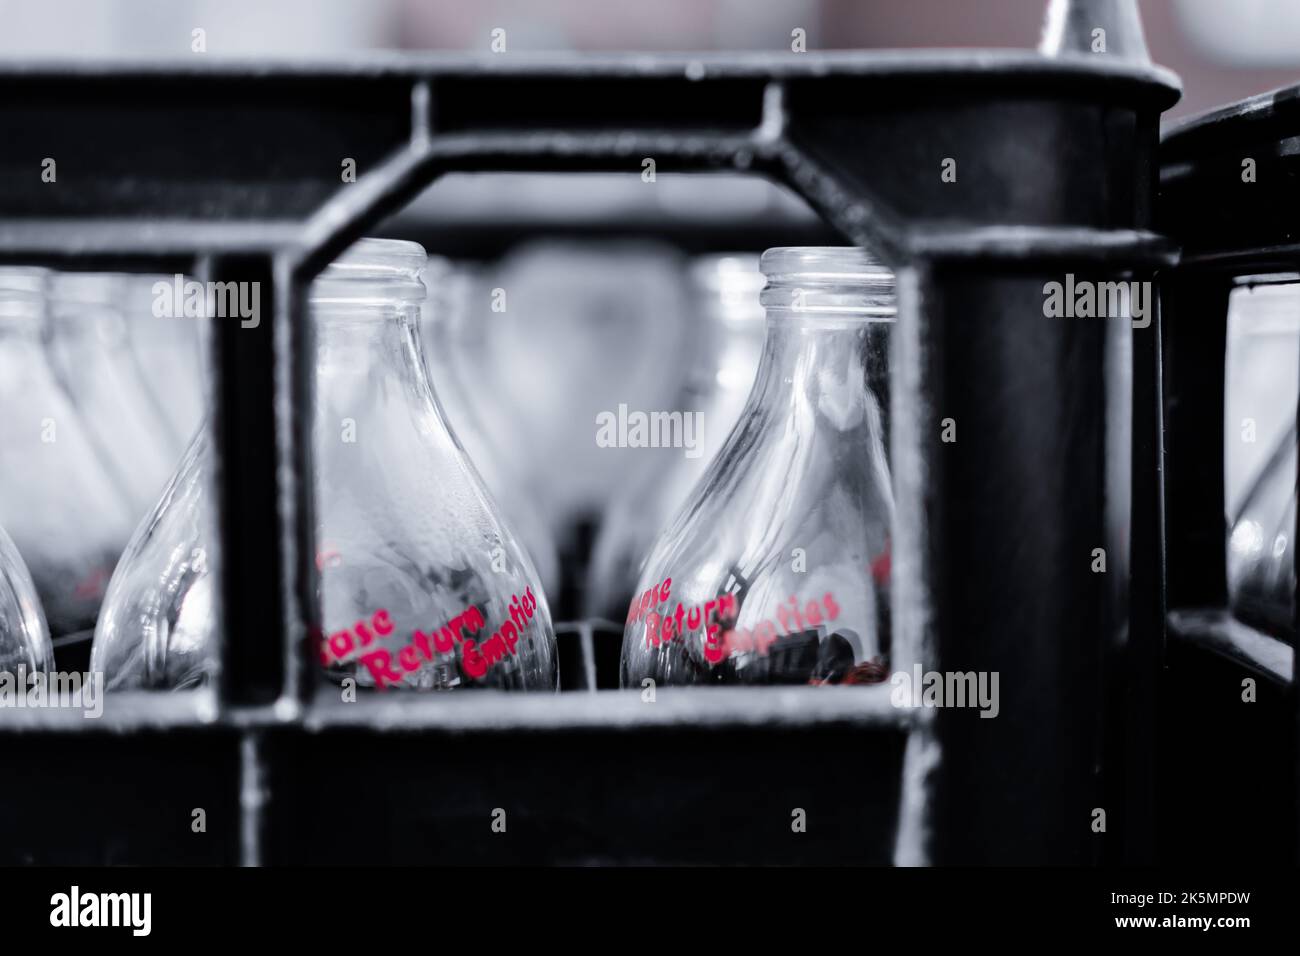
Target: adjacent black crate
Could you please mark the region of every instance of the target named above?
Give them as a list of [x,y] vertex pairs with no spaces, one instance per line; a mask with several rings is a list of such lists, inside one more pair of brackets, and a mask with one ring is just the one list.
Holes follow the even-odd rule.
[[[1293,145],[1300,134],[1300,87],[1291,87],[1244,100],[1175,126],[1162,139],[1158,226],[1184,246],[1178,266],[1162,275],[1164,474],[1169,652],[1162,695],[1161,801],[1170,817],[1166,843],[1194,826],[1190,794],[1224,821],[1213,838],[1199,843],[1205,860],[1297,860],[1300,856],[1300,715],[1293,625],[1289,639],[1259,632],[1235,619],[1227,609],[1226,522],[1224,475],[1225,361],[1229,296],[1238,276],[1300,272],[1300,160]],[[1226,754],[1255,777],[1249,787],[1231,786],[1219,760],[1205,758],[1206,747]],[[1257,704],[1242,704],[1242,680],[1257,681]]]

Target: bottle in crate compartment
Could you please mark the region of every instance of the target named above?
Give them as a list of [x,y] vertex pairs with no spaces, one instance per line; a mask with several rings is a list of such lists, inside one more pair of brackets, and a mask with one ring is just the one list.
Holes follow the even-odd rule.
[[[48,334],[47,353],[56,378],[72,400],[110,476],[132,509],[132,521],[139,521],[156,500],[177,464],[177,442],[157,399],[147,387],[151,370],[140,364],[132,344],[132,323],[123,309],[135,277],[109,273],[55,273],[48,280]],[[180,325],[195,322],[183,316],[169,320]],[[170,356],[159,364],[169,364]]]
[[725,446],[649,554],[626,617],[621,667],[623,684],[637,687],[647,678],[662,684],[737,683],[870,683],[884,679],[890,643],[890,536],[893,508],[887,455],[888,345],[895,312],[893,275],[860,248],[812,247],[770,249],[761,260],[767,283],[760,299],[767,310],[767,336],[753,391]]
[[700,427],[693,435],[696,445],[670,457],[663,466],[642,468],[615,496],[604,514],[590,561],[584,595],[584,617],[615,622],[622,620],[637,584],[643,562],[662,529],[679,509],[722,447],[738,419],[751,390],[763,346],[765,325],[759,294],[764,281],[756,254],[730,253],[698,257],[689,264],[688,277],[692,307],[689,358],[673,411],[683,416],[694,416]]
[[[557,685],[557,660],[549,611],[534,568],[494,509],[476,473],[446,423],[427,374],[417,327],[426,290],[420,279],[426,256],[416,243],[363,239],[325,270],[312,287],[310,309],[315,341],[316,377],[312,453],[321,633],[315,636],[314,653],[332,679],[353,677],[361,688],[423,690],[472,687],[553,691]],[[186,687],[206,680],[213,671],[213,584],[210,559],[214,525],[207,479],[212,473],[211,452],[201,432],[156,510],[139,530],[113,578],[95,639],[94,666],[105,671],[108,687]],[[268,632],[267,654],[280,654],[279,640]]]
[[[0,526],[0,674],[16,675],[22,667],[28,674],[48,671],[52,665],[52,650],[46,622],[33,581],[22,559],[8,534]],[[26,689],[15,686],[21,692]]]
[[49,333],[46,270],[22,267],[0,267],[0,525],[7,529],[33,578],[52,634],[56,639],[92,629],[112,571],[136,519],[121,487],[115,483],[86,425],[52,369],[46,344]]
[[491,361],[485,325],[493,313],[480,305],[491,298],[490,290],[482,286],[481,276],[467,266],[431,256],[423,278],[430,292],[423,306],[421,322],[422,344],[430,378],[436,385],[440,407],[449,427],[460,440],[492,498],[518,536],[519,543],[536,567],[540,582],[548,595],[559,592],[560,566],[554,536],[535,495],[526,487],[526,477],[506,463],[512,458],[502,450],[510,445],[512,434],[507,408],[500,407],[494,397],[494,389],[479,374]]

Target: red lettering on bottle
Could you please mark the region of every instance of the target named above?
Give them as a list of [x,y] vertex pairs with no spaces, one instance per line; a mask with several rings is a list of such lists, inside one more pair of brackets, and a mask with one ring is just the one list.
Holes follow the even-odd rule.
[[802,631],[804,626],[799,612],[798,599],[792,594],[788,599],[795,622],[795,629]]
[[333,633],[329,638],[329,648],[336,660],[341,661],[353,651],[355,646],[351,633],[346,630]]
[[485,625],[483,618],[477,607],[471,606],[453,622],[452,629],[455,634],[463,629],[467,633],[474,633],[483,629]]
[[720,625],[712,624],[708,626],[704,646],[704,657],[712,664],[718,664],[725,656],[723,646],[719,639]]
[[322,571],[327,567],[335,567],[341,564],[341,554],[338,550],[330,548],[325,548],[318,552],[315,559],[317,568]]
[[446,653],[452,651],[455,643],[456,634],[450,626],[445,626],[435,631],[433,638],[436,648],[439,652]]
[[811,627],[817,627],[822,623],[823,619],[821,609],[816,601],[809,601],[805,609],[805,614]]
[[497,663],[503,659],[506,653],[506,645],[499,632],[492,635],[482,646],[482,653],[484,658],[489,666]]
[[733,593],[726,593],[719,596],[717,610],[717,616],[720,621],[726,621],[732,618],[736,615],[736,601]]
[[[399,682],[404,678],[394,667],[395,660],[403,672],[410,673],[419,669],[425,661],[432,661],[437,653],[452,653],[457,643],[462,645],[462,660],[466,674],[475,679],[482,677],[490,666],[518,653],[517,647],[539,602],[528,587],[523,598],[513,594],[509,617],[495,634],[480,645],[466,635],[486,630],[486,622],[478,607],[472,605],[430,635],[416,628],[409,643],[393,652],[380,648],[370,651],[358,659],[370,672],[378,689]],[[336,632],[326,639],[316,629],[311,639],[323,665],[329,665],[332,658],[341,660],[354,654],[359,648],[376,643],[376,636],[386,636],[394,632],[395,625],[387,609],[378,609],[368,621],[360,620],[349,629]]]
[[892,547],[888,542],[883,552],[870,562],[869,569],[875,581],[880,584],[888,583],[891,575],[892,565]]
[[835,601],[831,593],[827,592],[823,598],[829,620],[833,621],[836,620],[840,612],[840,607]]
[[647,646],[650,646],[651,642],[656,646],[660,645],[661,639],[660,627],[661,621],[659,614],[652,611],[646,615],[645,625]]
[[736,651],[750,651],[754,649],[754,640],[752,631],[748,629],[737,629],[731,632],[732,636],[729,643]]
[[375,682],[375,686],[382,689],[389,684],[400,683],[401,677],[391,668],[391,656],[387,650],[380,648],[363,655],[360,659],[361,663],[368,668]]
[[480,678],[486,673],[487,663],[477,649],[474,640],[468,640],[463,643],[462,663],[467,675],[474,679]]

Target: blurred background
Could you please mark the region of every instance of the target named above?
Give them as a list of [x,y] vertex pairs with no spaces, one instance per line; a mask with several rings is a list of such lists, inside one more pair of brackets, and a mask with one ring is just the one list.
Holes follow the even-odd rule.
[[[804,28],[809,50],[904,47],[1035,47],[1045,0],[657,0],[653,3],[611,3],[593,0],[291,0],[0,0],[0,57],[161,57],[190,55],[191,29],[204,28],[209,56],[329,57],[367,49],[487,51],[493,28],[505,28],[509,52],[757,50],[789,50],[791,29]],[[1175,118],[1291,82],[1300,63],[1300,5],[1291,0],[1143,0],[1140,4],[1152,58],[1183,77],[1184,98],[1165,118]]]

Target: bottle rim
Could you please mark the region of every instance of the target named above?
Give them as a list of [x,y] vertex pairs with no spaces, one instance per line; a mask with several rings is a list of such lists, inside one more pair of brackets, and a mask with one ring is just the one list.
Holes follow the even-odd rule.
[[860,246],[822,246],[818,247],[778,247],[767,250],[760,259],[760,266],[767,281],[760,296],[763,306],[770,311],[774,310],[870,320],[888,320],[896,316],[894,272],[874,254]]
[[386,302],[418,302],[425,298],[426,290],[421,278],[428,261],[424,248],[414,241],[368,237],[357,241],[325,268],[313,283],[310,297],[313,305],[342,306],[376,305]]
[[804,247],[772,247],[763,253],[760,260],[760,269],[770,282],[792,276],[831,279],[853,284],[885,284],[893,287],[894,273],[874,254],[861,246],[814,246]]

